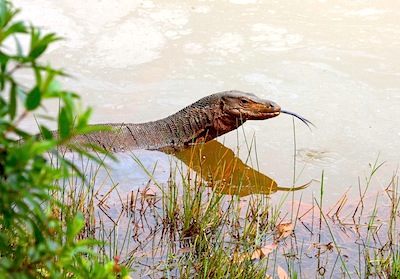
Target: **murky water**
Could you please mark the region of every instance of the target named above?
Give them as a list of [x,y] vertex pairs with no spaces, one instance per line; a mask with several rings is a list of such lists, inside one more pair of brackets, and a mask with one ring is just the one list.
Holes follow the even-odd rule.
[[[231,132],[218,140],[235,152],[239,146],[241,159],[246,158],[246,141],[255,138],[259,171],[273,179],[282,187],[291,186],[295,175],[297,186],[314,179],[319,180],[323,170],[325,178],[326,206],[333,205],[350,186],[354,195],[358,196],[358,177],[363,178],[378,157],[380,162],[386,161],[372,186],[378,189],[388,184],[400,161],[400,1],[331,1],[327,0],[287,1],[237,0],[167,1],[95,0],[79,1],[17,0],[13,3],[23,8],[21,16],[44,28],[65,37],[65,41],[55,44],[47,56],[54,66],[64,68],[75,77],[63,80],[64,86],[81,94],[85,104],[95,107],[93,123],[116,122],[144,122],[164,117],[208,94],[233,89],[252,92],[261,97],[275,101],[285,109],[300,113],[318,127],[311,131],[299,121],[295,121],[296,141],[294,147],[293,122],[290,116],[284,115],[265,121],[249,121],[238,132]],[[131,157],[122,155],[112,178],[129,192],[133,181],[142,181],[138,187],[146,184],[147,176],[138,173]],[[162,153],[139,151],[138,156],[150,170],[157,161],[158,180],[167,181],[169,174],[169,158]],[[310,198],[313,192],[319,192],[319,182],[314,182],[302,193]],[[22,124],[28,127],[33,126],[31,120]],[[292,164],[294,154],[297,160],[296,167]],[[55,112],[57,107],[48,106],[49,110]]]
[[[324,169],[326,187],[339,196],[346,188],[357,185],[357,176],[363,176],[378,156],[385,164],[382,179],[389,179],[400,162],[400,58],[400,4],[396,1],[259,1],[255,0],[199,1],[77,1],[19,0],[14,2],[23,9],[21,16],[50,31],[55,31],[66,39],[52,48],[47,57],[55,66],[67,69],[76,78],[64,80],[65,87],[78,91],[87,105],[95,107],[93,122],[143,122],[164,117],[208,94],[224,90],[235,89],[252,92],[263,98],[274,100],[284,108],[302,114],[318,127],[311,132],[302,123],[296,122],[297,172],[304,168],[299,181],[318,179]],[[245,138],[256,137],[260,171],[272,177],[280,184],[291,185],[293,178],[293,130],[291,117],[283,115],[263,122],[252,121],[244,125]],[[230,148],[245,147],[243,134],[233,132],[219,139]]]

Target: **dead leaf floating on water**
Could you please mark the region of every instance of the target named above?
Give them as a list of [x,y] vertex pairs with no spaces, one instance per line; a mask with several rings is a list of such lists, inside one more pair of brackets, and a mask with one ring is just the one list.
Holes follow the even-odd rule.
[[277,239],[279,239],[286,238],[290,236],[294,230],[293,224],[290,222],[286,223],[282,223],[280,224],[276,227],[277,231]]
[[278,246],[277,242],[272,244],[269,244],[261,248],[254,250],[252,254],[251,252],[251,257],[249,253],[244,253],[242,254],[238,253],[234,255],[234,262],[237,263],[241,263],[246,260],[250,259],[253,260],[257,259],[261,259],[265,257],[275,250]]
[[286,272],[282,267],[278,265],[278,270],[277,268],[278,274],[279,279],[290,279],[290,278]]
[[252,253],[251,257],[252,261],[254,259],[259,259],[263,257],[264,257],[264,255],[262,249],[257,249]]
[[270,244],[265,246],[260,249],[262,253],[263,258],[264,257],[268,255],[274,251],[278,246],[278,244],[276,243],[272,243],[274,244]]

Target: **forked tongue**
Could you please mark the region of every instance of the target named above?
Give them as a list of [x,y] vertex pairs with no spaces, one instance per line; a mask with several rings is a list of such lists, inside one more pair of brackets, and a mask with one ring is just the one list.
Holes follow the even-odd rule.
[[282,113],[291,115],[299,119],[311,130],[311,129],[310,125],[314,126],[316,129],[316,126],[311,122],[305,118],[301,116],[298,114],[285,110],[281,110],[280,112]]

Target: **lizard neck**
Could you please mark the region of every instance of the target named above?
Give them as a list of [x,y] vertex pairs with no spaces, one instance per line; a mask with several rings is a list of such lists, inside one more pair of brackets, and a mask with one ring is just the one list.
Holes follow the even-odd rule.
[[168,124],[169,129],[173,133],[169,135],[179,139],[180,144],[184,145],[188,145],[192,143],[199,143],[208,141],[231,131],[242,125],[245,121],[232,117],[225,111],[220,98],[220,94],[213,94],[202,99],[188,106],[174,114],[166,118],[158,120]]

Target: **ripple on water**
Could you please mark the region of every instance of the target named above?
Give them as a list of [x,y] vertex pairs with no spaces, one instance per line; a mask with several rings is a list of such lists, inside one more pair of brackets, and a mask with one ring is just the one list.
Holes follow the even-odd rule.
[[298,160],[305,163],[317,166],[321,166],[328,165],[334,162],[336,162],[341,159],[340,158],[334,151],[325,149],[305,148],[300,148],[302,149],[298,149],[296,155]]

